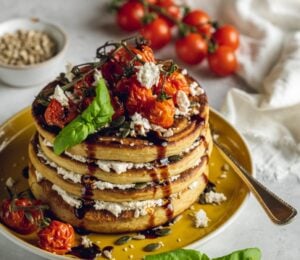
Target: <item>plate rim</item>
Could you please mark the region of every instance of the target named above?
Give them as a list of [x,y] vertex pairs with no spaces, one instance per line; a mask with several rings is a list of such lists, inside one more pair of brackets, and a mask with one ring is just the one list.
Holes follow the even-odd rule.
[[[6,227],[0,222],[0,232],[5,238],[26,250],[36,255],[43,257],[47,259],[71,259],[70,257],[62,256],[51,253],[46,251],[23,240],[17,236],[8,231]],[[242,202],[228,220],[223,223],[220,227],[206,235],[205,237],[190,244],[181,248],[190,249],[198,249],[202,245],[206,243],[214,237],[220,234],[231,225],[235,221],[247,204],[249,200],[250,195],[250,191],[248,190]],[[215,109],[209,106],[209,110],[228,124],[239,137],[243,143],[245,147],[247,153],[249,157],[249,161],[251,169],[250,173],[254,178],[256,175],[255,169],[251,153],[249,146],[244,136],[219,112]],[[17,117],[26,112],[32,106],[27,106],[11,116],[7,119],[0,125],[0,129],[5,128],[13,118]]]

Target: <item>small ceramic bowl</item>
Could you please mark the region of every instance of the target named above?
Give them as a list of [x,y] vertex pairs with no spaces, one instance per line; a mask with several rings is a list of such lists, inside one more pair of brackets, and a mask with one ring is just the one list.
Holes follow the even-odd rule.
[[55,77],[62,68],[67,47],[67,42],[68,42],[66,34],[58,27],[54,25],[49,23],[43,22],[37,19],[31,19],[22,18],[20,19],[15,19],[4,22],[0,24],[0,37],[6,33],[11,33],[15,32],[20,29],[27,30],[33,30],[42,31],[48,34],[55,42],[57,47],[57,51],[55,55],[49,59],[40,63],[29,65],[17,66],[19,65],[8,65],[0,63],[0,81],[14,87],[29,87],[36,86],[40,84],[44,83]]

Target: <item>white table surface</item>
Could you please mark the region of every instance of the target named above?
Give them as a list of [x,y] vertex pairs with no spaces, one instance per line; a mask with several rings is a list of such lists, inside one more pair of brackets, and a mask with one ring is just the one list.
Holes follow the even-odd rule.
[[[0,22],[11,18],[24,17],[35,17],[55,23],[63,28],[69,36],[70,43],[65,60],[74,64],[89,61],[94,57],[96,48],[108,40],[117,39],[127,36],[116,27],[113,16],[105,11],[104,6],[106,1],[58,0],[45,1],[35,0],[0,0]],[[300,218],[296,218],[291,224],[284,226],[277,226],[271,223],[255,199],[251,196],[246,206],[233,224],[222,233],[198,249],[212,257],[220,256],[235,250],[250,247],[258,247],[262,250],[263,258],[269,260],[300,259]],[[208,94],[210,105],[218,110],[228,90],[233,87],[247,89],[244,82],[236,77],[230,77],[223,79],[217,79],[208,72],[205,63],[199,67],[188,68],[190,72],[204,87]],[[30,105],[34,97],[42,86],[24,89],[12,88],[0,83],[0,123],[2,123],[21,109]],[[300,182],[292,177],[278,183],[265,183],[273,190],[300,210]],[[36,260],[43,259],[24,250],[0,235],[0,259],[27,259]],[[168,47],[156,55],[163,57],[174,57],[174,51],[172,47]],[[211,13],[210,6],[201,5]]]

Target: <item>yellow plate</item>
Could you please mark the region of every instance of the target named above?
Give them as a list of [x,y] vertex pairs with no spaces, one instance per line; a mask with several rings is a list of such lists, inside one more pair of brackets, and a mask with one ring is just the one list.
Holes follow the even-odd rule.
[[[150,243],[163,242],[164,246],[154,253],[158,253],[184,247],[191,248],[195,248],[206,241],[219,233],[233,221],[237,214],[241,209],[248,196],[248,189],[230,168],[225,178],[221,177],[222,173],[221,169],[225,162],[216,149],[214,149],[210,162],[210,175],[209,179],[216,184],[218,192],[223,192],[228,200],[220,205],[202,205],[195,203],[191,209],[187,210],[179,221],[171,227],[172,233],[167,236],[154,239],[136,240],[132,240],[127,244],[120,246],[114,246],[113,255],[114,259],[141,259],[146,253],[142,250],[144,246]],[[4,199],[7,195],[5,187],[5,183],[8,177],[11,177],[17,181],[16,187],[19,192],[28,188],[27,181],[22,175],[22,170],[27,164],[27,148],[29,140],[35,131],[29,108],[26,108],[7,121],[0,129],[0,200]],[[253,172],[251,157],[245,141],[231,125],[215,111],[211,109],[210,120],[220,136],[219,141],[230,149],[233,154],[246,169],[251,173]],[[9,239],[19,245],[35,254],[48,258],[55,259],[65,259],[70,257],[64,256],[57,256],[42,250],[37,247],[37,239],[36,234],[28,236],[21,236],[10,230],[0,223],[0,232]],[[191,213],[201,208],[205,210],[210,220],[208,227],[204,228],[195,228],[193,225],[193,219]],[[113,242],[121,236],[119,235],[112,235],[90,234],[88,237],[94,242],[102,248],[109,245],[113,245]]]

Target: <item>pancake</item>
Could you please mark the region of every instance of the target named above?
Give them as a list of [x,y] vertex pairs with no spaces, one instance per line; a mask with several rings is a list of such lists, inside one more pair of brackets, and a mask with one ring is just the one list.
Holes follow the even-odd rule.
[[141,216],[135,217],[135,210],[130,210],[122,211],[118,217],[107,210],[97,210],[93,208],[87,208],[85,211],[84,217],[76,217],[76,209],[68,204],[57,192],[52,189],[52,183],[46,180],[42,180],[41,182],[37,182],[33,167],[30,167],[29,176],[29,184],[34,195],[38,199],[49,205],[53,213],[60,219],[77,227],[83,227],[87,230],[102,233],[118,233],[138,231],[161,225],[179,215],[194,203],[205,188],[207,181],[207,176],[205,171],[198,180],[198,186],[193,189],[185,189],[180,193],[176,194],[170,199],[166,199],[162,200],[162,206],[150,207],[146,209],[146,214]]
[[[133,52],[128,56],[107,57],[99,63],[73,67],[71,80],[63,74],[40,91],[32,105],[32,114],[37,131],[29,145],[29,183],[34,196],[49,205],[52,212],[61,220],[75,226],[81,227],[94,232],[113,233],[137,231],[151,228],[165,223],[180,214],[194,203],[205,188],[209,177],[208,164],[213,145],[209,126],[209,108],[206,94],[199,84],[187,72],[168,62],[156,61],[149,50],[144,54],[145,46],[136,45],[137,50],[128,45],[124,49],[133,48]],[[123,71],[133,64],[130,73]],[[138,56],[130,57],[135,53],[142,53]],[[58,139],[62,146],[58,150]]]

